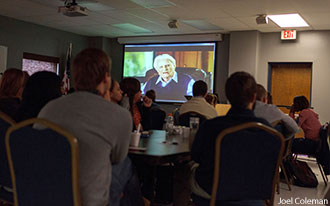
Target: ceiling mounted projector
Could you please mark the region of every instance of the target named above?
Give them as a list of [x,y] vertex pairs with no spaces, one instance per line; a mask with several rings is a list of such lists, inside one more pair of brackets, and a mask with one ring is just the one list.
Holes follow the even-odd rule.
[[171,20],[168,24],[169,28],[173,29],[177,29],[178,28],[178,24],[177,20]]
[[63,6],[58,7],[58,12],[63,14],[64,15],[71,17],[86,16],[88,16],[88,11],[86,7],[79,6],[76,2],[75,0],[72,0],[72,2],[69,2],[65,1],[65,5]]
[[256,23],[259,24],[268,24],[268,19],[267,15],[263,14],[262,15],[258,15],[256,19]]

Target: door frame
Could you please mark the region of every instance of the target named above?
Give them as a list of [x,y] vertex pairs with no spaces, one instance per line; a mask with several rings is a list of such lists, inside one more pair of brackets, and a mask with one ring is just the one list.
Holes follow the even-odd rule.
[[[268,77],[267,92],[268,90],[271,94],[272,93],[271,89],[272,81],[272,65],[275,64],[311,64],[311,78],[310,95],[310,107],[312,107],[312,92],[313,76],[313,67],[314,63],[313,61],[299,62],[275,62],[271,61],[273,62],[268,62]],[[281,106],[283,106],[282,104]]]

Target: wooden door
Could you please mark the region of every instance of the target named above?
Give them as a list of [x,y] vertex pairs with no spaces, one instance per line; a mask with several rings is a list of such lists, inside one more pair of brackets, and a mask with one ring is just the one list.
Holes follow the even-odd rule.
[[293,99],[295,96],[302,95],[306,96],[309,101],[311,96],[311,83],[312,67],[312,63],[271,63],[271,85],[270,91],[272,95],[273,99],[273,104],[278,105],[281,110],[286,113],[289,113],[289,109],[282,106],[291,106],[293,102]]

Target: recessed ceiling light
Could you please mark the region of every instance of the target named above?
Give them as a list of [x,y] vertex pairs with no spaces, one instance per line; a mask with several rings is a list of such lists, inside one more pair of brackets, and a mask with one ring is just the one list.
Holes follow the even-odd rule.
[[280,15],[268,15],[267,17],[271,19],[274,23],[283,28],[286,27],[309,27],[309,26],[303,18],[298,14],[282,14]]

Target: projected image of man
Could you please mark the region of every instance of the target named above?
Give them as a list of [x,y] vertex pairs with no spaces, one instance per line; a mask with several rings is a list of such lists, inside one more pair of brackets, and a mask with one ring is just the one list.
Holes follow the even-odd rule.
[[144,92],[151,89],[155,90],[158,98],[156,99],[165,100],[185,100],[184,96],[187,95],[192,96],[192,88],[195,81],[194,81],[192,77],[186,74],[182,73],[178,73],[175,71],[176,67],[176,60],[171,56],[167,54],[162,54],[157,56],[154,60],[154,67],[157,71],[158,75],[154,77],[147,81],[144,88]]

